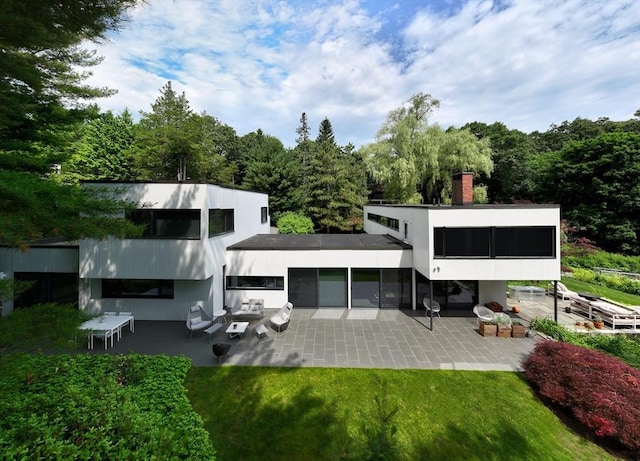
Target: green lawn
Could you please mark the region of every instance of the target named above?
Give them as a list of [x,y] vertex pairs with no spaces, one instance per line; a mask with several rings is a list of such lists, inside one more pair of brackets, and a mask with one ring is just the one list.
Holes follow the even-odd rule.
[[586,282],[574,279],[571,277],[563,277],[562,281],[570,290],[578,292],[588,292],[596,294],[601,297],[609,299],[613,301],[632,306],[640,306],[640,296],[626,293],[594,283]]
[[516,373],[418,370],[392,370],[305,368],[215,367],[190,369],[186,383],[189,400],[204,420],[220,461],[378,459],[364,455],[367,438],[363,434],[363,427],[374,428],[380,419],[375,417],[376,395],[384,402],[382,406],[388,413],[398,408],[392,422],[398,428],[392,439],[397,449],[396,455],[383,459],[412,460],[595,460],[615,459],[602,449],[573,433],[555,415],[539,402],[521,375]]

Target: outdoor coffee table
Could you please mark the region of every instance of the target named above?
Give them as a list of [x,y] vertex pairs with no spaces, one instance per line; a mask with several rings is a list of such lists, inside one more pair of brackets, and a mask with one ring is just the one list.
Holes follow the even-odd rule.
[[229,326],[225,332],[229,334],[230,339],[238,337],[242,337],[246,330],[250,322],[232,322]]

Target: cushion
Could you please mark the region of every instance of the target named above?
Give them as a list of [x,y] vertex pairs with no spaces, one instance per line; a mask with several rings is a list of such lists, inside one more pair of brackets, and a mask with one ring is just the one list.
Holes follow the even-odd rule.
[[257,305],[252,305],[250,308],[250,310],[256,312],[254,311],[259,311],[260,309],[260,305],[259,305],[255,304]]
[[202,320],[201,316],[197,316],[199,317],[193,317],[190,321],[190,325],[192,326],[197,324],[201,322]]

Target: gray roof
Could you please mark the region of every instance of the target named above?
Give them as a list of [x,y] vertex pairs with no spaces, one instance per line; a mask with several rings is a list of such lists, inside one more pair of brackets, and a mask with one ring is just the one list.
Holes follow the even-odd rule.
[[411,246],[395,238],[388,235],[359,234],[259,234],[227,247],[228,250],[351,250],[396,250],[411,249]]

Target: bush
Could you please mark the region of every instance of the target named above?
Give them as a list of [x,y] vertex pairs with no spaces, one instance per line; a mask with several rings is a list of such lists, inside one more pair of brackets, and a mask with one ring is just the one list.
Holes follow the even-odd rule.
[[311,219],[303,215],[292,212],[286,212],[281,215],[277,222],[278,232],[281,234],[313,234],[314,232],[313,223]]
[[614,334],[609,335],[599,334],[587,334],[574,332],[556,323],[549,318],[534,318],[531,322],[531,329],[541,332],[557,340],[585,347],[599,350],[614,355],[631,366],[640,369],[640,338],[634,335]]
[[199,415],[194,412],[185,394],[184,383],[191,362],[183,357],[128,355],[47,355],[6,354],[0,358],[0,386],[3,390],[3,396],[0,400],[0,444],[3,459],[175,459],[213,460],[215,455]]
[[635,295],[640,295],[640,280],[636,280],[631,278],[621,276],[597,274],[591,270],[579,268],[573,269],[573,277],[574,279],[589,283],[595,283],[622,292]]
[[640,371],[607,354],[566,343],[550,341],[542,341],[537,344],[533,352],[524,363],[525,377],[542,398],[552,404],[570,412],[583,427],[597,439],[619,445],[632,452],[632,458],[640,455]]

